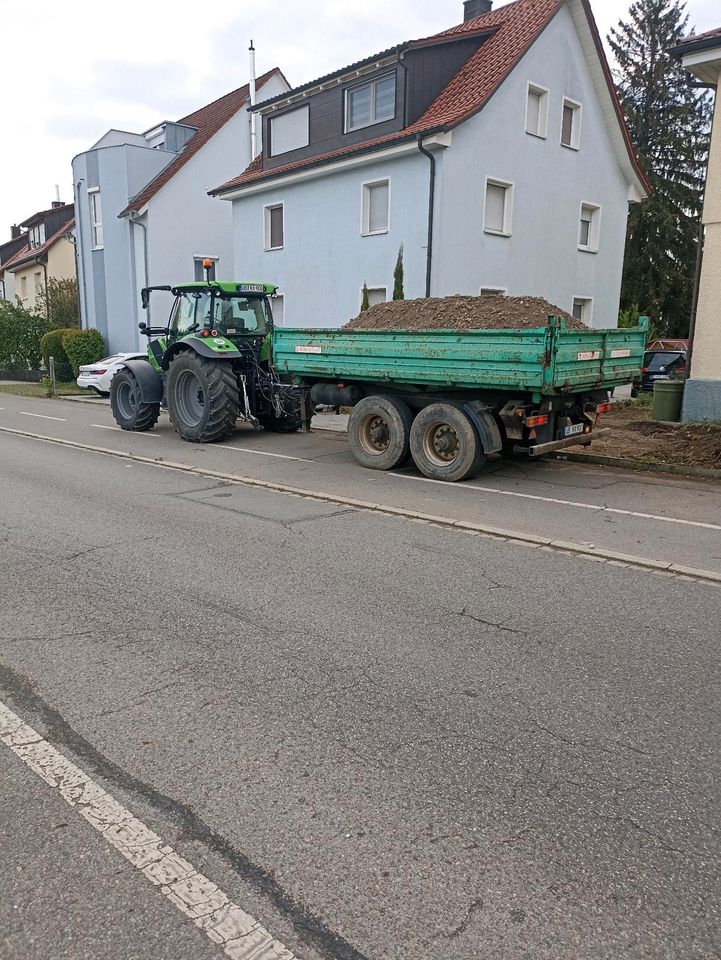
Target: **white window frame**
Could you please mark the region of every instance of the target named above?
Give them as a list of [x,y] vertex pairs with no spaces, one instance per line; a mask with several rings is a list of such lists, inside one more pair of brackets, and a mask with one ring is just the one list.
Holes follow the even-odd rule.
[[368,288],[369,296],[372,291],[384,291],[385,298],[384,302],[388,302],[388,285],[384,284],[368,284],[366,283],[360,287],[360,293],[359,304],[362,306],[364,286]]
[[484,284],[479,288],[479,296],[507,296],[507,288],[502,288]]
[[[99,187],[95,187],[87,189],[89,204],[89,215],[91,231],[91,250],[102,250],[104,247],[104,237],[102,217],[102,201]],[[100,202],[100,220],[96,222],[95,217],[97,213],[95,198],[96,196]],[[98,243],[98,235],[101,241]]]
[[582,314],[580,318],[581,322],[590,327],[592,325],[594,306],[594,298],[589,296],[581,295],[576,295],[573,299],[571,311],[572,316],[575,316],[574,310],[577,302],[583,303],[583,307]]
[[[493,236],[512,237],[513,215],[515,186],[514,182],[504,180],[499,178],[487,176],[485,179],[483,213],[483,225],[484,233]],[[503,229],[499,231],[486,225],[487,205],[488,189],[489,185],[500,187],[506,189],[506,197],[504,207],[504,222]]]
[[30,247],[34,249],[42,245],[46,241],[45,223],[41,222],[30,229],[29,234]]
[[[284,249],[285,245],[286,230],[285,209],[285,204],[281,202],[279,203],[274,203],[264,206],[264,250],[267,252],[272,252]],[[271,211],[279,208],[283,211],[282,219],[283,231],[282,244],[279,246],[271,246],[272,239],[271,222]]]
[[[381,236],[389,233],[391,225],[391,177],[386,177],[370,181],[366,181],[361,184],[361,222],[360,224],[361,236],[366,237]],[[372,187],[387,185],[388,191],[388,202],[386,228],[381,230],[370,231],[370,195]]]
[[[346,134],[382,123],[393,121],[397,116],[398,79],[396,71],[389,71],[379,76],[357,83],[345,89],[344,94],[344,130]],[[395,94],[393,115],[380,120],[376,119],[375,86],[390,76],[394,76],[395,86]],[[367,86],[371,87],[371,105],[369,122],[351,126],[350,121],[350,98],[351,94]]]
[[[582,202],[580,209],[579,220],[578,247],[579,251],[596,254],[599,250],[600,244],[600,239],[602,207],[597,204],[586,202]],[[587,245],[581,244],[580,227],[583,217],[584,210],[591,210],[591,218],[589,232],[589,241]]]
[[[581,142],[581,135],[583,115],[583,108],[582,104],[568,97],[564,97],[562,101],[560,141],[564,148],[576,151],[580,150]],[[564,133],[563,128],[565,109],[568,106],[574,110],[574,120],[572,124],[571,143],[569,144],[564,143],[563,137]]]
[[[193,254],[193,272],[195,276],[195,264],[199,261],[201,264],[201,269],[204,260],[212,260],[215,266],[216,281],[218,272],[217,269],[220,260],[219,256],[207,255],[199,255]],[[204,281],[205,273],[204,268],[202,271]]]
[[[533,82],[529,82],[527,88],[525,111],[525,130],[528,135],[541,139],[547,139],[548,133],[550,102],[550,90],[540,85]],[[542,99],[539,114],[539,127],[538,131],[533,131],[529,129],[529,107],[531,94],[540,95]]]

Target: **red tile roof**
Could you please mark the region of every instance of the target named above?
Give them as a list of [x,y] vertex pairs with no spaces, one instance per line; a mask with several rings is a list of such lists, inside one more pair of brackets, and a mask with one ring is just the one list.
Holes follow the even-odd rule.
[[[471,57],[421,117],[413,124],[400,131],[266,170],[262,166],[262,156],[258,158],[239,176],[211,191],[211,195],[218,195],[248,184],[280,176],[308,167],[324,164],[349,155],[370,151],[424,134],[452,129],[482,109],[561,8],[565,0],[517,0],[491,12],[465,22],[432,37],[416,42],[420,44],[491,32],[490,36]],[[650,192],[650,187],[637,161],[588,0],[583,0],[620,124],[624,132],[630,159],[639,177]]]
[[[121,217],[132,211],[140,211],[149,201],[236,113],[248,104],[250,95],[248,84],[225,95],[212,103],[180,119],[178,123],[197,128],[197,132],[167,166],[135,196],[121,213]],[[274,76],[284,77],[280,68],[274,68],[257,79],[258,91]]]
[[721,45],[721,26],[707,32],[690,36],[686,38],[674,47],[670,52],[679,56],[697,49],[702,49],[715,46],[717,40]]
[[24,247],[12,258],[2,265],[2,270],[14,269],[23,265],[26,261],[31,262],[43,256],[57,240],[68,234],[75,226],[75,220],[73,219],[64,224],[42,244],[32,249],[29,244]]

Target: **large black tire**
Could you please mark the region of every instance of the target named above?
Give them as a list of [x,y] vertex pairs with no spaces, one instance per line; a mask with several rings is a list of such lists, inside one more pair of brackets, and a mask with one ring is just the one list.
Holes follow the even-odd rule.
[[408,459],[410,446],[410,434],[413,417],[410,409],[404,401],[392,397],[380,396],[370,396],[364,398],[354,406],[350,415],[348,429],[349,445],[354,456],[364,467],[384,471],[393,470],[400,466]]
[[468,479],[477,474],[485,463],[485,455],[475,428],[464,412],[452,404],[436,403],[424,408],[413,422],[410,438],[411,455],[419,469],[427,478],[449,482],[458,482]]
[[188,442],[206,443],[225,438],[233,432],[240,409],[240,397],[238,383],[229,361],[206,359],[189,350],[178,353],[171,363],[167,379],[166,394],[170,418],[180,436]]
[[160,403],[143,403],[141,389],[135,374],[127,368],[122,368],[112,377],[110,396],[111,407],[116,423],[125,431],[143,432],[148,431],[157,423],[160,413]]

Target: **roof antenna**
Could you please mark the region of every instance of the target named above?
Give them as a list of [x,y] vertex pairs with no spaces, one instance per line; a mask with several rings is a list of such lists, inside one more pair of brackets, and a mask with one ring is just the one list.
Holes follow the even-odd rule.
[[249,117],[250,129],[250,155],[251,162],[255,159],[257,152],[257,143],[256,116],[252,109],[256,104],[256,62],[254,42],[251,38],[249,50],[250,64],[249,98],[251,110]]

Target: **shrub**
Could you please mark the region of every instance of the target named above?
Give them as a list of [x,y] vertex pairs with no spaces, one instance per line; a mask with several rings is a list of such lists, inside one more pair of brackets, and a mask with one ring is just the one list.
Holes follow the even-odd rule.
[[42,309],[42,313],[50,319],[53,328],[80,328],[78,285],[76,278],[49,278],[46,285],[38,298],[38,304]]
[[101,334],[96,329],[84,329],[82,330],[72,330],[64,331],[62,342],[65,352],[70,363],[75,377],[79,376],[79,366],[94,363],[105,357],[106,351],[105,343]]
[[6,301],[0,300],[0,368],[12,370],[25,370],[38,369],[42,360],[41,339],[50,328],[51,323],[43,317],[36,316]]
[[76,332],[73,328],[62,328],[53,330],[44,335],[41,340],[42,356],[46,369],[50,367],[49,358],[54,357],[56,381],[67,382],[73,379],[73,369],[65,349],[63,341],[65,335]]

